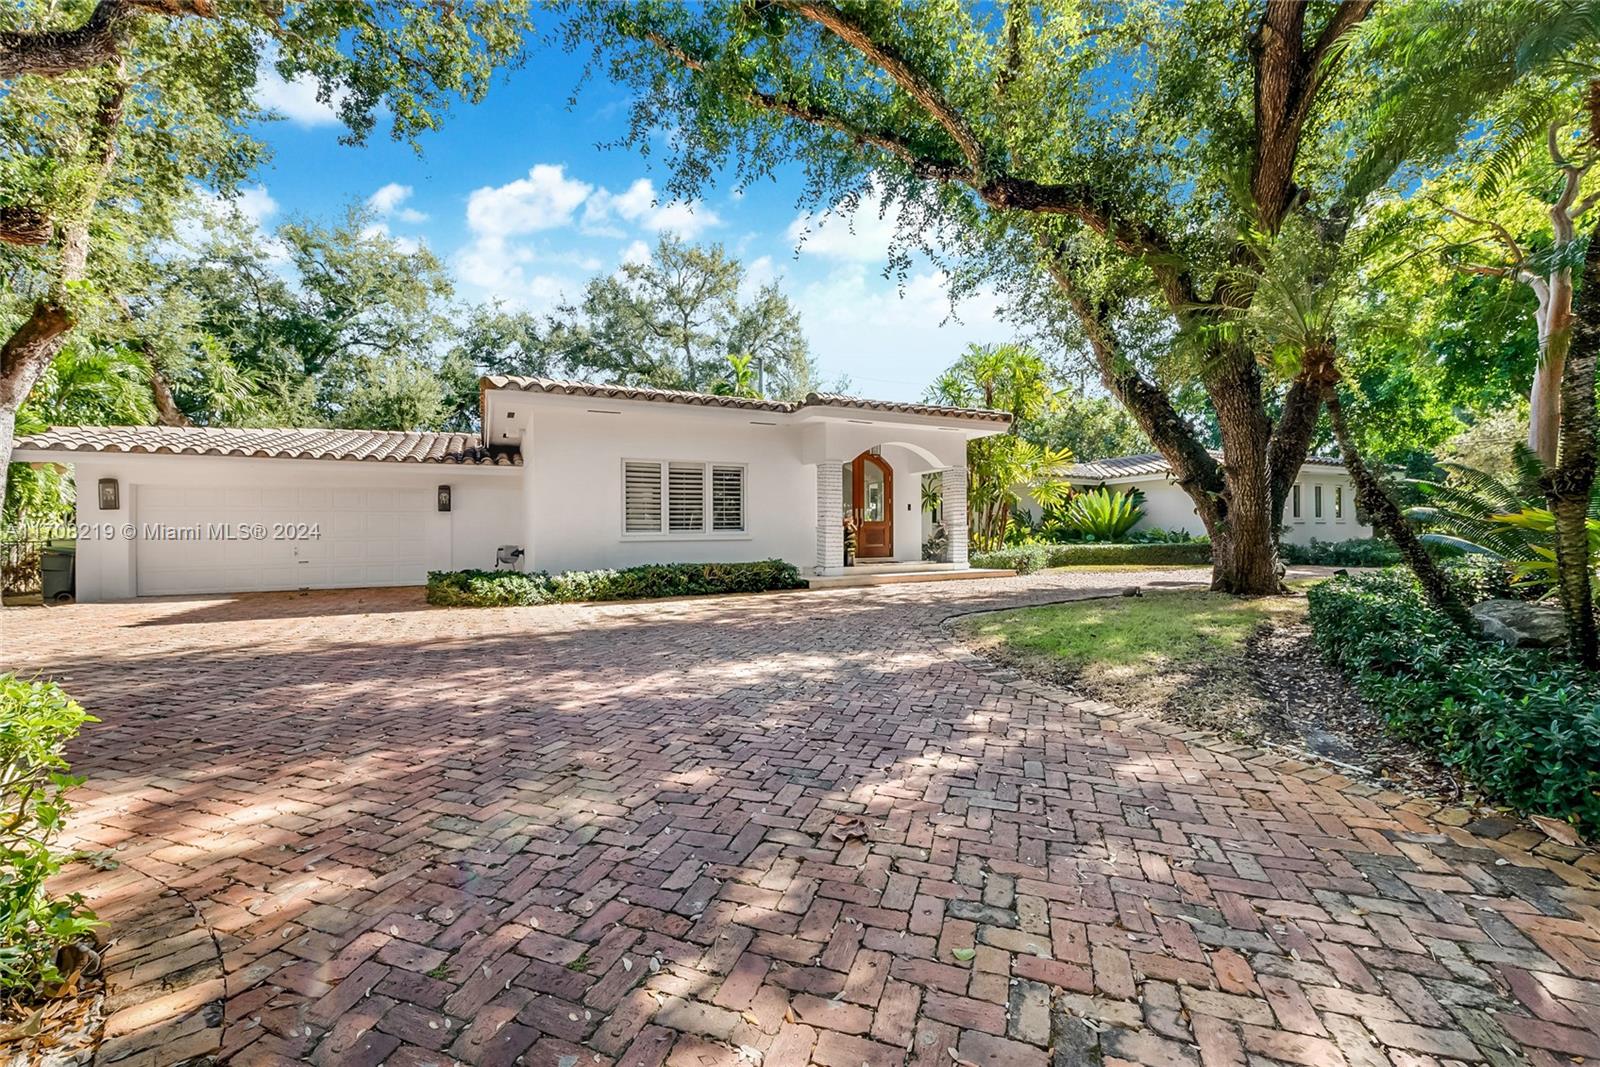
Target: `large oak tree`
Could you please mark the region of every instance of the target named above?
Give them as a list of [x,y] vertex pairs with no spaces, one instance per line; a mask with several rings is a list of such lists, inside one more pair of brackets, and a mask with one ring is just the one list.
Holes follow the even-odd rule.
[[[1329,359],[1285,367],[1250,345],[1237,324],[1254,296],[1245,274],[1252,240],[1272,239],[1292,217],[1333,247],[1405,158],[1419,151],[1447,151],[1470,115],[1441,112],[1424,131],[1390,121],[1370,136],[1361,116],[1389,72],[1357,30],[1374,7],[1370,0],[1153,3],[917,4],[780,0],[683,6],[646,0],[635,4],[575,4],[566,32],[574,47],[589,44],[613,77],[638,91],[631,142],[643,148],[668,129],[676,195],[688,195],[729,167],[740,183],[801,172],[810,201],[852,207],[870,194],[898,214],[905,243],[936,255],[953,248],[1019,299],[1053,304],[1073,314],[1105,384],[1169,463],[1214,541],[1214,587],[1240,593],[1268,593],[1280,586],[1276,541],[1283,503],[1308,452],[1336,366]],[[1180,413],[1179,392],[1198,388],[1221,437],[1220,461]],[[1160,352],[1129,327],[1149,322],[1151,308],[1161,311]]]

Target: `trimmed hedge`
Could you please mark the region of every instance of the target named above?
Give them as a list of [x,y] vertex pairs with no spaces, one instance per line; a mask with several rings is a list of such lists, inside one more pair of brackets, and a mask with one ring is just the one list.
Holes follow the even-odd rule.
[[618,570],[570,571],[554,575],[543,572],[465,570],[429,572],[426,595],[428,603],[443,606],[519,606],[582,601],[598,601],[757,592],[806,587],[796,567],[779,559],[741,563],[681,563],[645,565]]
[[[1316,639],[1325,656],[1344,671],[1371,705],[1385,716],[1390,730],[1460,771],[1487,794],[1521,810],[1568,819],[1588,835],[1600,834],[1600,678],[1545,651],[1507,648],[1460,632],[1426,604],[1409,573],[1398,570],[1335,578],[1309,590],[1309,611]],[[1472,588],[1487,576],[1482,568],[1452,568],[1452,578]]]
[[1307,545],[1284,541],[1280,546],[1280,555],[1284,562],[1293,565],[1309,565],[1379,567],[1398,565],[1403,562],[1398,550],[1391,542],[1377,538],[1364,538],[1330,542],[1313,538]]
[[1053,567],[1134,564],[1162,565],[1167,564],[1206,565],[1211,559],[1210,543],[1204,540],[1172,543],[1066,543],[1056,544],[1036,543],[1013,546],[994,551],[974,553],[968,559],[973,568],[1012,569],[1022,574]]

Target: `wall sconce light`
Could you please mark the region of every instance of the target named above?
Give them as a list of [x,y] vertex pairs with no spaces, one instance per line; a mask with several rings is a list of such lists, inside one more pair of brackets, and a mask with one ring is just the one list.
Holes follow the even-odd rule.
[[103,478],[98,480],[98,499],[100,511],[115,511],[119,509],[119,484],[116,478]]
[[437,491],[437,510],[440,512],[450,512],[452,509],[452,497],[450,485],[439,485]]

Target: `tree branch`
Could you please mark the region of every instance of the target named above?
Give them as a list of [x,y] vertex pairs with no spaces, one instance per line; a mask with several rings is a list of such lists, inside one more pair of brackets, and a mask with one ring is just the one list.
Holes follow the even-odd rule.
[[139,15],[148,13],[170,17],[190,16],[215,17],[211,0],[99,0],[85,21],[75,28],[0,32],[0,79],[9,79],[21,75],[58,76],[111,62],[120,56],[127,37]]
[[1134,418],[1170,466],[1179,486],[1190,496],[1209,530],[1218,517],[1216,499],[1224,489],[1220,466],[1195,436],[1163,390],[1147,380],[1121,354],[1120,347],[1107,324],[1104,306],[1093,304],[1058,258],[1046,252],[1046,267],[1066,298],[1084,332],[1104,385]]
[[1302,132],[1323,82],[1326,61],[1339,40],[1369,13],[1375,0],[1343,0],[1313,46],[1308,51],[1303,40],[1306,6],[1303,0],[1269,0],[1253,43],[1255,58],[1255,150],[1251,174],[1251,191],[1262,227],[1274,233],[1300,193],[1293,178]]
[[53,234],[53,224],[49,214],[37,208],[18,205],[0,206],[0,243],[22,246],[38,246],[47,244]]
[[1267,458],[1273,521],[1280,524],[1284,504],[1310,450],[1322,407],[1321,382],[1326,373],[1314,356],[1303,361],[1301,373],[1296,376],[1285,395],[1282,410],[1269,438]]
[[[920,154],[902,139],[886,131],[869,129],[815,105],[802,103],[794,98],[754,89],[745,91],[745,99],[754,106],[781,114],[787,117],[842,133],[859,145],[870,145],[897,157],[920,176],[934,180],[973,183],[976,176],[958,164],[931,160]],[[706,65],[660,33],[648,32],[643,37],[690,71],[703,72]]]
[[[896,134],[868,127],[816,105],[753,87],[744,91],[744,99],[754,106],[812,125],[839,132],[859,145],[870,145],[903,162],[915,175],[930,180],[962,184],[973,190],[984,202],[996,209],[1071,216],[1112,241],[1120,250],[1141,260],[1152,272],[1170,308],[1180,316],[1199,303],[1190,278],[1170,242],[1152,226],[1124,218],[1093,187],[1082,183],[1045,183],[1004,174],[989,176],[969,165],[930,157]],[[708,64],[659,32],[647,31],[640,36],[691,72],[704,73]]]
[[782,6],[822,26],[881,70],[920,105],[946,132],[957,145],[972,172],[980,177],[985,171],[986,153],[976,134],[929,80],[922,75],[892,46],[876,41],[863,24],[832,5],[809,0],[777,0]]

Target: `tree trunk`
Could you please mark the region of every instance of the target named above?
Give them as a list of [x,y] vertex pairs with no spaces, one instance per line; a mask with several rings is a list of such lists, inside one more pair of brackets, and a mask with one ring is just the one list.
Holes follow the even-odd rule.
[[1597,640],[1591,560],[1586,522],[1588,506],[1596,475],[1596,362],[1600,352],[1600,228],[1596,229],[1586,252],[1584,275],[1588,280],[1574,310],[1571,340],[1560,385],[1560,424],[1558,462],[1543,475],[1543,488],[1555,521],[1557,583],[1567,627],[1569,654],[1590,669],[1600,667],[1600,644]]
[[55,293],[36,302],[30,315],[0,347],[0,428],[5,434],[4,453],[7,463],[0,465],[0,501],[4,500],[8,485],[9,457],[17,412],[36,382],[59,353],[75,320],[64,299],[69,285],[84,279],[90,242],[89,219],[99,195],[114,168],[127,88],[121,69],[117,69],[102,91],[90,137],[89,159],[93,161],[94,179],[86,202],[63,232]]
[[151,386],[152,394],[157,411],[157,421],[159,425],[179,427],[194,425],[177,404],[170,387],[159,365],[153,359],[150,364],[151,368]]
[[1219,356],[1216,369],[1205,382],[1221,433],[1224,454],[1223,473],[1224,489],[1212,530],[1213,558],[1212,589],[1239,595],[1272,595],[1283,591],[1282,569],[1277,553],[1277,517],[1273,510],[1273,492],[1269,458],[1273,427],[1263,408],[1260,371],[1248,353],[1228,352]]
[[1570,312],[1571,288],[1570,281],[1565,288],[1566,307],[1556,304],[1557,292],[1552,292],[1549,308],[1541,309],[1539,355],[1531,390],[1528,447],[1548,467],[1556,465],[1558,455],[1562,400],[1562,383],[1567,352],[1570,344],[1571,317]]
[[79,25],[68,29],[0,32],[0,79],[9,79],[20,75],[55,76],[70,74],[108,63],[118,58],[139,14],[147,13],[171,17],[188,16],[213,17],[215,13],[211,0],[99,0],[86,20]]
[[1375,474],[1362,461],[1349,428],[1338,396],[1336,383],[1330,383],[1325,390],[1324,401],[1346,468],[1352,479],[1357,505],[1370,516],[1376,528],[1383,531],[1395,545],[1421,585],[1426,599],[1465,632],[1476,633],[1476,626],[1466,606],[1453,591],[1439,566],[1426,552],[1414,529]]

